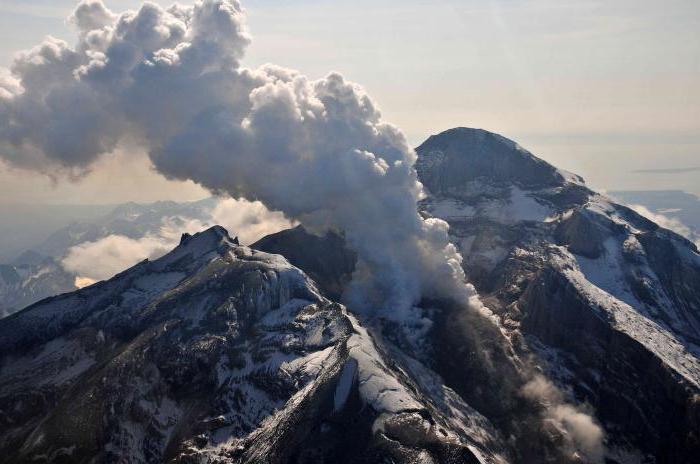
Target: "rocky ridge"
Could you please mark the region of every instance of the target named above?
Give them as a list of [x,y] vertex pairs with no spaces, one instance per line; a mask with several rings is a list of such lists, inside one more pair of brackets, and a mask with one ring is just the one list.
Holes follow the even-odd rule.
[[349,462],[505,462],[502,440],[491,424],[450,390],[443,388],[437,376],[424,367],[417,376],[418,362],[408,368],[387,354],[364,327],[344,307],[325,298],[309,278],[282,257],[240,246],[219,226],[194,236],[183,236],[181,245],[160,260],[143,262],[111,279],[67,295],[47,299],[0,321],[0,462]]

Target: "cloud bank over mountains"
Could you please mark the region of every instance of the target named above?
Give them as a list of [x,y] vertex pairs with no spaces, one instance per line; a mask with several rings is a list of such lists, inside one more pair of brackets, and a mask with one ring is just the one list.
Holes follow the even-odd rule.
[[374,102],[360,87],[333,73],[317,81],[274,64],[248,70],[239,64],[251,39],[246,29],[243,9],[237,0],[203,0],[190,7],[175,5],[167,9],[145,2],[139,10],[114,14],[99,0],[83,0],[69,19],[79,32],[76,46],[52,38],[15,58],[11,75],[0,80],[0,155],[8,164],[57,176],[79,177],[100,157],[122,146],[145,147],[156,169],[168,178],[193,180],[214,192],[260,202],[311,228],[341,229],[361,260],[347,299],[355,307],[408,311],[422,296],[473,297],[473,291],[465,285],[460,256],[449,240],[445,221],[421,219],[415,205],[424,193],[413,168],[416,156],[399,129],[384,122]]
[[83,287],[100,280],[105,280],[145,259],[157,259],[173,249],[179,243],[182,233],[194,234],[215,225],[221,225],[236,234],[242,244],[249,245],[265,236],[295,226],[282,213],[269,211],[262,203],[231,199],[223,199],[218,201],[205,218],[195,218],[183,216],[165,216],[158,230],[147,233],[141,237],[130,237],[118,234],[112,234],[95,241],[86,241],[70,248],[60,262],[66,270],[77,275]]

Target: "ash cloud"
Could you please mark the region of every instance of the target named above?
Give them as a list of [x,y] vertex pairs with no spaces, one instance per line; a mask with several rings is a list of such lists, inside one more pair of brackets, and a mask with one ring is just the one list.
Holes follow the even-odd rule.
[[[440,353],[447,370],[460,373],[455,375],[463,379],[454,383],[469,404],[475,405],[491,419],[500,422],[499,426],[516,451],[513,462],[553,462],[565,464],[602,464],[610,451],[606,448],[605,431],[596,420],[593,408],[586,404],[579,404],[571,394],[562,390],[548,379],[537,356],[522,349],[527,342],[519,331],[507,333],[498,321],[498,317],[482,305],[479,311],[455,311],[443,323],[451,329],[442,332],[445,344]],[[450,359],[454,352],[469,353],[469,355]],[[457,344],[449,339],[456,336]]]
[[215,192],[260,202],[313,229],[341,229],[361,260],[346,300],[356,308],[371,308],[397,314],[410,309],[422,296],[470,298],[474,291],[465,285],[460,256],[448,239],[448,224],[437,219],[422,220],[415,205],[424,193],[413,168],[416,156],[399,129],[383,121],[376,105],[362,89],[335,72],[315,81],[297,72],[272,65],[250,70],[240,65],[250,39],[245,24],[244,12],[237,0],[203,0],[190,7],[175,5],[167,9],[145,2],[138,10],[114,14],[98,0],[83,0],[69,20],[79,31],[75,47],[53,38],[16,57],[10,78],[0,79],[0,154],[9,164],[51,175],[81,176],[99,158],[124,143],[145,147],[156,169],[168,178],[190,179]]

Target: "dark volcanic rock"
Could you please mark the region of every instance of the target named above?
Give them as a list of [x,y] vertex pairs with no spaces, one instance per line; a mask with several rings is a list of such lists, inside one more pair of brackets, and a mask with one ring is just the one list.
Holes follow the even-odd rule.
[[254,243],[251,248],[270,253],[283,255],[287,259],[295,266],[301,269],[313,279],[327,296],[334,300],[339,300],[344,288],[349,281],[354,270],[357,258],[356,254],[348,249],[343,238],[334,232],[328,232],[322,237],[309,233],[301,225],[294,228],[269,235]]
[[564,179],[554,167],[539,159],[520,147],[514,142],[499,135],[478,129],[464,128],[455,128],[431,137],[416,150],[421,154],[416,168],[422,182],[431,192],[438,194],[459,191],[466,182],[479,179],[487,179],[494,183],[509,185],[513,184],[529,188],[542,188],[560,185]]
[[604,250],[605,233],[598,227],[594,221],[586,211],[587,210],[577,209],[567,218],[562,219],[557,228],[555,234],[558,244],[567,246],[572,253],[594,259],[600,257]]
[[424,370],[418,378],[407,375],[408,370],[386,355],[367,330],[340,305],[322,297],[313,281],[283,258],[237,245],[221,227],[188,237],[171,253],[153,262],[145,261],[105,282],[69,294],[45,300],[0,321],[0,462],[142,463],[155,462],[289,463],[294,462],[372,463],[387,462],[504,462],[503,447],[487,420],[456,397],[447,406],[436,375]]
[[[678,372],[669,357],[660,357],[652,348],[636,339],[641,336],[654,338],[656,343],[671,343],[651,325],[641,327],[643,333],[635,333],[625,328],[616,328],[616,320],[597,307],[599,303],[588,295],[556,267],[546,267],[528,288],[517,305],[527,312],[521,328],[548,346],[555,347],[573,355],[567,364],[576,380],[576,387],[596,409],[599,418],[605,423],[620,426],[632,441],[644,443],[643,449],[652,450],[660,462],[689,462],[692,451],[700,448],[700,404],[697,400],[698,386],[695,379],[699,372],[696,367],[689,372]],[[617,437],[611,433],[610,439],[613,443]]]

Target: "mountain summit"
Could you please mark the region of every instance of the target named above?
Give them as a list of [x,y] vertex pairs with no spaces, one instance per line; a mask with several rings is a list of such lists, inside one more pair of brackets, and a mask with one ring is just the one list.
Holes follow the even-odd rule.
[[458,128],[431,137],[418,148],[417,172],[431,194],[420,206],[424,214],[445,219],[450,225],[450,235],[464,257],[464,269],[487,305],[495,312],[511,338],[521,339],[524,351],[533,353],[540,367],[562,386],[593,407],[608,433],[608,446],[620,462],[691,462],[700,448],[700,292],[700,256],[695,244],[586,187],[581,178],[557,169],[502,136],[481,130]]
[[513,141],[500,135],[483,130],[460,127],[452,129],[430,137],[415,150],[420,154],[416,167],[425,186],[432,192],[436,194],[462,188],[465,184],[478,178],[487,179],[493,183],[517,185],[528,188],[541,188],[558,186],[568,179],[574,179],[583,182],[581,178],[557,169],[544,161],[536,157]]

